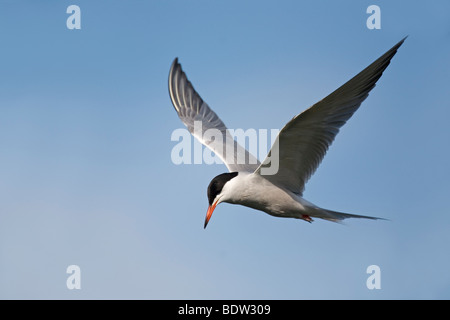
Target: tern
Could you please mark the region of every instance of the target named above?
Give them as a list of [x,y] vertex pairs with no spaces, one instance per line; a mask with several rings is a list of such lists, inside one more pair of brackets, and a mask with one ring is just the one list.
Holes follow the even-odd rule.
[[[222,202],[241,205],[265,212],[270,215],[280,217],[295,218],[310,222],[315,218],[336,222],[349,218],[382,219],[377,217],[344,213],[321,208],[302,198],[306,183],[316,170],[342,126],[347,122],[367,97],[399,48],[403,43],[406,37],[358,74],[336,90],[290,120],[280,131],[265,160],[261,163],[233,138],[226,126],[218,116],[198,94],[182,69],[177,57],[172,63],[169,74],[169,92],[172,103],[179,117],[191,134],[212,151],[223,161],[229,171],[213,178],[206,190],[209,204],[204,224],[205,229],[218,203]],[[203,133],[213,128],[222,135],[223,139],[207,139]],[[278,169],[275,173],[264,174],[264,169],[268,169],[275,155],[277,157]],[[201,130],[195,129],[196,122],[201,124]]]

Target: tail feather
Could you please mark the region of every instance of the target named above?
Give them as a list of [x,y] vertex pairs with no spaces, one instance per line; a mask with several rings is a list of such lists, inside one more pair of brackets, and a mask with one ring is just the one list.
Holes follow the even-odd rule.
[[334,211],[321,208],[314,208],[312,212],[309,213],[310,216],[319,218],[327,220],[334,222],[340,222],[343,220],[350,218],[359,218],[375,220],[386,220],[386,219],[378,217],[369,216],[352,214]]

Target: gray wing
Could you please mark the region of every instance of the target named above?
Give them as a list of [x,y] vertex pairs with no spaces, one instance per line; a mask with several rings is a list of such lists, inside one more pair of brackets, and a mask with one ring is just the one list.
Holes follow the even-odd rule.
[[180,119],[184,123],[191,134],[207,147],[217,154],[225,164],[230,172],[243,171],[254,172],[260,165],[259,161],[252,155],[247,150],[234,140],[226,126],[217,115],[202,99],[186,76],[176,58],[172,64],[169,75],[169,93],[174,107]]
[[[405,38],[353,78],[329,95],[292,119],[280,132],[267,157],[255,173],[261,174],[268,180],[297,194],[302,194],[306,183],[319,165],[340,129],[359,107],[369,94],[399,48],[406,38]],[[272,175],[264,174],[264,170],[268,168],[278,154],[278,171]]]

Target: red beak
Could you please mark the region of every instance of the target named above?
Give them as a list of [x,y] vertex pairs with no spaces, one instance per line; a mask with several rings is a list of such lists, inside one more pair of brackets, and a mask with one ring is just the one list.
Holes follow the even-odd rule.
[[204,227],[205,229],[211,217],[213,212],[215,209],[217,205],[217,200],[216,202],[212,204],[214,205],[209,206],[207,212],[204,225]]

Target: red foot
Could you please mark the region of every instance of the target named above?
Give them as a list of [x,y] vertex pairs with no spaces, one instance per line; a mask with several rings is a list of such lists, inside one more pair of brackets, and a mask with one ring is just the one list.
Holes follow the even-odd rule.
[[311,223],[313,220],[310,216],[306,215],[302,215],[301,219],[305,220],[306,221]]

